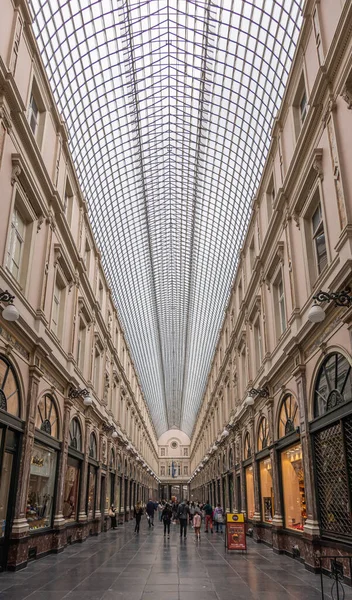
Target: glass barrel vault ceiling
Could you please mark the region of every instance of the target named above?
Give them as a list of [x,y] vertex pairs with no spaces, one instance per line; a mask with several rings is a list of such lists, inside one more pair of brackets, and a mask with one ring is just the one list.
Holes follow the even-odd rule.
[[174,425],[190,435],[202,398],[250,210],[269,145],[269,133],[284,90],[301,23],[300,0],[149,0],[29,0],[34,18],[34,29],[56,100],[68,124],[71,151],[88,204],[92,225],[158,435]]

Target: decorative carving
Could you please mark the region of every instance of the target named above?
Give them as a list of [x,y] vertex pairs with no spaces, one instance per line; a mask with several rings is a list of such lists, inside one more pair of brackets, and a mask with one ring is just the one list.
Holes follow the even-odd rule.
[[4,125],[4,126],[8,131],[11,130],[12,126],[11,118],[9,113],[6,108],[4,104],[1,101],[0,106],[0,118],[2,121]]
[[44,217],[45,216],[41,215],[38,217],[37,226],[37,234],[41,229],[42,225],[44,221]]
[[21,168],[19,164],[16,164],[12,167],[11,182],[12,187],[14,184],[19,182],[19,179],[18,179],[21,173]]
[[352,108],[352,81],[351,81],[346,82],[346,83],[342,93],[342,97],[347,104],[347,107],[350,111]]
[[322,156],[323,155],[316,155],[314,159],[312,167],[317,173],[320,179],[323,175]]
[[336,106],[336,101],[332,95],[331,94],[327,105],[324,111],[323,110],[322,121],[322,122],[325,128],[329,119],[332,111],[335,110]]

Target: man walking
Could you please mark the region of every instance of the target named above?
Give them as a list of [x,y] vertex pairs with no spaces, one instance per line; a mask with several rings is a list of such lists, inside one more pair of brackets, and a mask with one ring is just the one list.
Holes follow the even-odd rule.
[[185,540],[187,536],[187,526],[188,522],[189,508],[184,499],[178,506],[177,517],[179,519],[180,525],[180,537],[181,539],[183,534]]
[[154,520],[155,504],[152,499],[149,499],[149,500],[146,507],[147,518],[148,517],[149,528],[154,527]]

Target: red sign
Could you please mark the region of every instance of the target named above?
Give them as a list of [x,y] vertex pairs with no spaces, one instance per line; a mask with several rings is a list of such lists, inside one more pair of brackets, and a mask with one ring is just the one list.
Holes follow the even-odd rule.
[[227,545],[227,549],[232,550],[246,550],[246,542],[245,523],[237,522],[232,523],[228,522],[226,525]]

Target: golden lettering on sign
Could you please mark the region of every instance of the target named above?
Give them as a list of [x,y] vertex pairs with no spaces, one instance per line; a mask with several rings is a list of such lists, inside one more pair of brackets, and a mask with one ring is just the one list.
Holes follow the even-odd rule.
[[41,457],[37,455],[36,455],[32,457],[31,463],[39,467],[42,467],[44,464],[44,458]]

